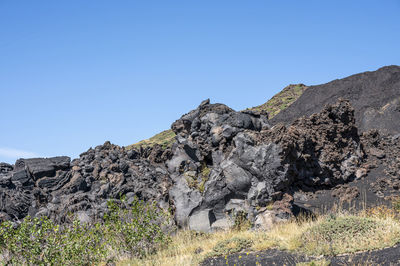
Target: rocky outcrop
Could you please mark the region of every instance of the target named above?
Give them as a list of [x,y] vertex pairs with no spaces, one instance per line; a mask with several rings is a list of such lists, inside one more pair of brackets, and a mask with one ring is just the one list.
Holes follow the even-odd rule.
[[329,188],[353,180],[365,156],[355,124],[354,111],[347,100],[339,100],[336,104],[326,106],[320,113],[298,119],[289,126],[279,124],[271,127],[266,113],[255,111],[236,112],[224,104],[212,104],[207,100],[172,124],[172,128],[176,136],[176,141],[169,150],[158,146],[128,150],[108,142],[82,153],[79,158],[72,161],[67,157],[31,159],[19,159],[14,166],[0,163],[0,220],[19,220],[27,215],[36,216],[46,215],[59,222],[68,222],[75,218],[87,223],[103,217],[109,199],[125,197],[129,203],[135,196],[142,200],[156,202],[160,208],[173,210],[177,225],[200,231],[208,231],[225,229],[233,225],[238,216],[247,218],[257,225],[267,227],[269,223],[286,219],[296,211],[293,205],[293,196],[296,191],[312,191]]
[[10,219],[14,220],[23,218],[27,215],[36,216],[45,215],[61,222],[76,218],[86,222],[102,217],[106,209],[108,199],[125,197],[128,202],[135,197],[144,200],[158,201],[160,207],[169,208],[168,195],[169,179],[166,171],[143,157],[139,151],[127,151],[123,148],[106,142],[105,144],[89,150],[81,155],[79,159],[71,161],[69,157],[21,159],[16,162],[14,167],[4,164],[0,165],[0,220]]
[[228,216],[233,219],[238,212],[247,213],[249,219],[254,221],[264,207],[272,203],[278,216],[286,217],[291,214],[290,195],[297,189],[314,189],[328,188],[351,180],[362,161],[364,156],[354,119],[354,111],[347,101],[341,100],[336,104],[325,107],[322,112],[307,118],[301,118],[288,127],[280,124],[270,129],[266,117],[259,114],[236,112],[222,104],[210,104],[206,100],[198,108],[183,116],[173,124],[172,128],[177,135],[177,141],[172,148],[172,159],[166,162],[173,184],[170,190],[170,195],[176,209],[176,220],[180,227],[195,224],[192,217],[216,217],[208,221],[210,229],[213,223]]

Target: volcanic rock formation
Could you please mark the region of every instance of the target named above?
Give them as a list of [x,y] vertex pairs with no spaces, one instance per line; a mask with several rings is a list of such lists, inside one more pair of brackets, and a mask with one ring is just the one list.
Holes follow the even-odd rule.
[[[128,149],[114,145],[108,142],[82,153],[79,158],[72,161],[67,157],[20,159],[13,165],[0,163],[0,220],[12,220],[17,222],[27,216],[48,216],[58,222],[68,222],[77,219],[87,223],[102,218],[107,209],[107,200],[124,197],[130,203],[136,197],[143,200],[156,202],[161,209],[172,211],[178,226],[206,232],[231,227],[237,215],[244,215],[256,225],[265,226],[277,220],[286,219],[300,211],[313,211],[319,208],[321,202],[330,204],[336,200],[360,199],[361,191],[365,190],[369,198],[387,200],[394,195],[400,194],[400,147],[399,126],[400,68],[392,66],[354,76],[322,85],[308,88],[300,98],[288,108],[269,121],[266,112],[254,110],[238,112],[222,104],[211,104],[209,100],[204,101],[196,108],[173,123],[171,127],[176,135],[176,140],[172,147],[165,149],[160,146]],[[335,96],[347,96],[348,101]]]
[[[297,189],[314,189],[326,188],[353,180],[356,171],[361,164],[364,156],[354,119],[354,111],[347,101],[340,100],[337,104],[324,108],[321,113],[295,121],[289,128],[281,124],[270,129],[264,115],[236,112],[224,105],[204,102],[196,109],[175,122],[172,127],[177,135],[177,141],[172,148],[173,158],[166,162],[173,184],[170,190],[170,195],[176,209],[176,221],[180,226],[190,225],[192,229],[204,229],[207,223],[210,230],[214,222],[231,217],[240,211],[247,213],[253,222],[265,206],[274,203],[276,208],[276,214],[284,217],[292,213],[291,206],[283,208],[279,201],[289,199],[285,194],[290,195]],[[192,221],[201,219],[201,222]],[[195,226],[201,224],[201,228]]]

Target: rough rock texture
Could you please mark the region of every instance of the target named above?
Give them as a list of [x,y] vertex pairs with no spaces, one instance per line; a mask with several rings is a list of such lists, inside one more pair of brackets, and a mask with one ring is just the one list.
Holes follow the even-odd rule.
[[383,172],[371,185],[374,192],[381,197],[393,195],[397,195],[400,190],[400,134],[394,135],[381,135],[378,130],[371,130],[362,134],[361,138],[366,150],[368,151],[368,166],[371,168],[376,168],[380,163],[383,167]]
[[[271,122],[265,112],[248,110],[237,112],[222,104],[210,104],[209,100],[204,101],[195,109],[174,122],[171,127],[177,138],[172,147],[165,149],[160,145],[129,150],[107,142],[81,154],[79,158],[72,161],[67,157],[20,159],[13,165],[0,163],[0,220],[19,220],[28,215],[35,216],[46,215],[59,222],[70,221],[75,218],[87,223],[102,217],[107,208],[108,199],[124,196],[129,203],[135,198],[156,202],[160,208],[173,210],[177,225],[204,232],[226,229],[235,224],[236,219],[244,216],[261,228],[269,228],[272,223],[284,220],[301,211],[312,211],[321,205],[329,206],[333,201],[350,202],[355,199],[362,203],[364,195],[373,200],[380,199],[387,200],[400,194],[400,134],[396,133],[400,126],[399,101],[400,67],[391,66],[372,72],[363,73],[323,85],[308,88],[303,95],[285,111],[280,112]],[[348,97],[350,101],[342,99],[336,96]],[[377,126],[379,130],[369,129]]]
[[[62,222],[77,218],[86,223],[103,216],[107,206],[107,200],[124,196],[131,202],[134,196],[147,201],[154,201],[164,209],[170,208],[174,210],[176,223],[180,226],[206,232],[228,227],[233,224],[236,216],[245,214],[251,221],[265,222],[286,219],[293,214],[293,195],[297,190],[313,191],[345,183],[353,180],[364,156],[354,119],[354,111],[347,101],[341,99],[337,104],[327,106],[318,114],[298,119],[290,126],[278,125],[270,129],[266,114],[252,111],[237,112],[222,104],[211,104],[207,99],[196,109],[183,116],[173,124],[172,128],[177,136],[172,148],[165,150],[158,146],[136,150],[129,150],[109,143],[90,149],[71,162],[69,157],[21,159],[13,165],[0,164],[0,219],[21,219],[27,215],[36,216],[45,215]],[[273,210],[266,211],[266,205],[271,205]]]
[[132,200],[134,196],[144,200],[158,201],[160,207],[169,208],[168,195],[169,179],[166,171],[155,163],[151,164],[149,160],[143,157],[147,152],[152,159],[159,158],[150,151],[127,151],[123,148],[107,143],[81,154],[80,158],[72,161],[67,157],[21,159],[16,162],[14,167],[4,164],[0,164],[0,220],[11,219],[21,219],[27,215],[36,216],[45,215],[61,222],[76,218],[86,223],[103,216],[109,198],[119,198],[125,195],[128,201]]
[[183,116],[173,124],[172,128],[177,135],[177,141],[172,148],[172,158],[167,163],[173,184],[169,193],[176,209],[176,220],[179,226],[193,225],[192,217],[198,217],[200,213],[212,211],[217,220],[243,212],[247,213],[249,219],[255,221],[260,209],[273,202],[278,216],[287,217],[292,213],[291,206],[293,199],[290,195],[298,189],[313,190],[330,187],[352,180],[364,156],[354,119],[354,111],[347,101],[340,100],[337,104],[325,107],[321,113],[295,121],[289,128],[279,124],[270,130],[266,117],[252,113],[236,112],[221,104],[210,104],[206,100],[198,108]]
[[297,101],[281,112],[271,120],[272,124],[282,123],[289,124],[301,116],[305,115],[307,116],[318,112],[327,104],[335,103],[340,97],[348,99],[351,103],[355,110],[355,115],[357,126],[362,133],[371,129],[378,129],[389,134],[396,134],[400,133],[400,66],[387,66],[374,71],[361,73],[342,79],[335,80],[325,84],[310,87],[301,95]]

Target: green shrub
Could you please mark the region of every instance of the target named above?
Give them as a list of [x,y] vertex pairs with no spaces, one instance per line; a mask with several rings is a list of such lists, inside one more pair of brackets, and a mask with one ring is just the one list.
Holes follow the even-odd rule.
[[250,221],[247,217],[248,215],[246,212],[242,211],[238,211],[234,213],[233,214],[233,220],[234,222],[233,229],[238,231],[247,230],[251,228],[252,227],[252,223]]
[[304,251],[317,255],[334,255],[339,254],[344,251],[349,252],[354,252],[366,245],[372,247],[375,245],[374,241],[379,240],[379,236],[378,231],[383,225],[371,218],[352,216],[338,217],[332,216],[304,232],[301,237],[302,246]]
[[296,264],[296,266],[327,266],[331,265],[331,262],[327,260],[323,259],[321,260],[313,260],[309,262],[301,262]]
[[395,211],[400,212],[400,198],[397,198],[392,201],[392,206]]
[[0,226],[0,254],[2,254],[4,263],[15,265],[25,264],[30,265],[91,265],[110,260],[119,255],[128,255],[132,257],[142,257],[153,252],[156,248],[169,242],[170,238],[162,229],[164,223],[169,219],[153,205],[136,200],[131,204],[126,206],[110,201],[108,205],[108,211],[103,220],[92,224],[83,224],[76,220],[71,224],[57,225],[46,217],[38,218],[25,218],[19,225],[15,226],[10,222],[3,222]]
[[243,251],[243,250],[251,247],[252,243],[253,242],[247,239],[236,237],[233,238],[218,242],[214,247],[212,252],[208,254],[208,257],[212,257],[228,255],[236,253]]
[[96,263],[105,259],[106,253],[105,242],[99,226],[90,227],[82,224],[77,221],[66,227],[61,227],[55,224],[49,219],[44,217],[40,218],[33,218],[27,217],[22,223],[14,227],[11,222],[5,222],[0,225],[0,250],[6,262],[12,264],[45,265],[55,264],[84,265],[91,263]]
[[112,235],[118,232],[117,237],[110,237],[110,241],[113,245],[113,247],[117,247],[124,252],[128,252],[130,256],[141,257],[153,252],[160,246],[169,242],[170,240],[169,236],[162,230],[162,226],[167,221],[166,214],[161,215],[156,206],[147,204],[147,205],[140,201],[134,201],[129,207],[131,208],[121,208],[114,201],[109,201],[108,204],[109,213],[105,215],[104,224],[105,229],[108,235]]

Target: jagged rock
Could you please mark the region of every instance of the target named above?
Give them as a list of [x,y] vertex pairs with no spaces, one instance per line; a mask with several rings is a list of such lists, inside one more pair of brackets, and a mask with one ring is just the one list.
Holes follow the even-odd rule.
[[30,173],[23,169],[22,170],[18,170],[13,172],[11,177],[11,181],[15,186],[20,187],[24,186],[28,186],[33,183],[31,182],[33,181],[31,176]]
[[4,175],[13,170],[13,166],[9,164],[5,163],[0,163],[0,175]]
[[34,180],[38,179],[45,176],[54,176],[56,170],[67,170],[70,165],[70,158],[66,156],[61,157],[45,158],[23,159],[18,160],[15,164],[15,170],[19,170],[26,169],[32,176]]
[[[19,219],[28,215],[37,216],[46,215],[59,222],[71,220],[70,213],[77,212],[76,217],[84,222],[90,222],[104,214],[107,208],[101,205],[105,200],[121,197],[128,193],[142,200],[158,202],[165,209],[169,208],[168,197],[169,178],[166,171],[152,164],[137,151],[126,152],[123,148],[107,142],[104,144],[90,149],[71,162],[69,157],[23,159],[17,160],[14,168],[5,164],[1,164],[0,187],[0,212],[7,213],[0,219]],[[130,197],[131,202],[134,197]]]
[[[157,203],[161,208],[174,210],[176,225],[206,232],[230,228],[236,214],[244,213],[249,220],[267,228],[271,221],[288,219],[292,215],[293,195],[296,191],[311,191],[329,188],[352,181],[359,173],[365,156],[354,120],[354,111],[347,101],[341,100],[336,104],[326,106],[320,113],[298,119],[291,126],[277,125],[270,129],[266,114],[247,111],[237,112],[222,104],[211,104],[207,99],[196,109],[183,116],[171,126],[177,136],[172,147],[164,150],[159,146],[128,150],[108,142],[88,150],[72,161],[67,157],[19,159],[14,166],[0,164],[0,219],[20,219],[28,215],[37,216],[46,215],[59,222],[68,222],[75,217],[84,222],[90,222],[102,217],[107,210],[107,200],[124,196],[129,204],[136,198]],[[273,206],[273,217],[265,211],[266,206]]]
[[[354,119],[354,111],[347,101],[341,99],[337,104],[326,106],[319,114],[315,114],[308,118],[301,118],[288,127],[278,125],[271,129],[264,126],[259,126],[264,118],[237,112],[223,105],[204,102],[198,108],[183,116],[173,124],[172,128],[178,136],[177,141],[172,148],[172,159],[167,162],[169,171],[173,177],[173,184],[170,191],[170,196],[176,209],[175,217],[178,225],[184,226],[190,221],[192,214],[211,209],[217,219],[223,219],[227,213],[232,216],[238,210],[248,213],[248,219],[254,220],[258,213],[257,208],[265,206],[273,201],[277,207],[277,215],[284,219],[290,214],[293,197],[284,195],[290,195],[297,188],[306,190],[324,188],[347,182],[353,179],[363,160],[364,156]],[[223,134],[225,128],[229,133]]]

